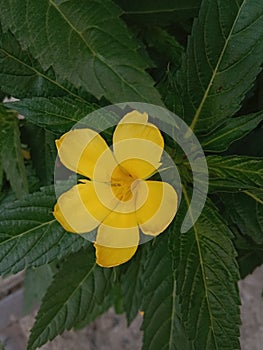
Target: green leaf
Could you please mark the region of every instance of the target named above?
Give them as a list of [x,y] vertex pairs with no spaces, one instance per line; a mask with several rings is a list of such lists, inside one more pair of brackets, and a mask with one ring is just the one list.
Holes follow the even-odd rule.
[[17,40],[10,32],[2,33],[1,28],[0,29],[0,86],[2,90],[11,95],[18,98],[22,98],[36,96],[59,96],[67,94],[80,98],[69,83],[63,81],[56,76],[52,68],[44,71],[37,60],[33,58],[31,54],[27,50],[23,50]]
[[[231,241],[232,236],[229,229],[224,223],[213,205],[208,200],[198,220],[188,232],[174,235],[174,247],[177,288],[177,293],[180,299],[182,316],[188,337],[192,340],[194,349],[210,350],[211,349],[221,349],[228,350],[239,349],[239,326],[240,322],[239,311],[239,296],[237,284],[239,277],[238,267],[235,258],[236,254]],[[190,199],[184,189],[184,196],[189,207]]]
[[171,0],[157,0],[153,1],[147,0],[142,1],[138,0],[114,0],[124,11],[124,12],[131,20],[149,24],[166,24],[175,23],[181,20],[197,16],[200,6],[201,0],[179,0],[175,1]]
[[138,312],[142,310],[142,302],[144,294],[144,290],[143,289],[145,281],[144,279],[145,265],[147,261],[147,257],[148,247],[144,245],[140,247],[136,253],[135,257],[127,264],[123,268],[121,276],[122,288],[122,295],[125,312],[127,317],[128,325],[130,325],[133,320],[138,314]]
[[238,236],[236,233],[236,237],[234,242],[238,253],[238,261],[240,272],[241,279],[245,278],[248,274],[251,274],[256,267],[262,265],[263,261],[263,245],[259,245],[254,242],[248,236],[244,236],[240,234]]
[[23,157],[22,152],[22,148],[20,140],[20,135],[18,123],[19,121],[16,114],[7,110],[0,105],[0,124],[1,134],[0,151],[0,155],[2,167],[10,184],[12,189],[15,193],[17,198],[20,198],[28,192],[28,186],[25,166]]
[[226,151],[233,142],[242,138],[250,132],[257,127],[257,126],[263,119],[263,113],[261,110],[259,113],[255,113],[248,115],[227,119],[224,124],[219,127],[215,130],[203,138],[200,139],[202,146],[205,151],[212,152],[221,152]]
[[22,130],[22,135],[25,143],[29,146],[31,158],[34,166],[36,170],[36,173],[39,178],[42,185],[51,185],[54,181],[54,171],[55,163],[57,155],[57,151],[55,145],[55,139],[60,136],[55,134],[51,131],[47,130],[26,122]]
[[[24,281],[23,286],[23,310],[24,314],[28,314],[34,311],[34,310],[40,303],[46,291],[52,280],[52,277],[54,273],[49,263],[36,268],[30,268],[26,269]],[[34,286],[34,288],[31,287]]]
[[76,123],[94,110],[98,108],[97,105],[89,103],[84,103],[70,97],[51,97],[47,98],[41,97],[37,97],[29,99],[24,99],[20,101],[5,103],[8,108],[14,109],[26,117],[26,119],[32,123],[50,130],[62,132],[67,131]]
[[184,118],[196,132],[203,133],[212,130],[228,117],[232,115],[239,110],[246,93],[251,87],[260,70],[263,53],[263,9],[261,0],[250,1],[246,0],[231,1],[227,0],[219,0],[215,2],[208,0],[203,0],[198,18],[194,23],[182,67],[178,73],[177,79],[180,84],[184,102]]
[[55,276],[52,283],[45,296],[37,316],[36,321],[32,329],[27,350],[34,350],[60,334],[65,330],[73,327],[88,315],[93,319],[98,315],[98,310],[105,301],[107,302],[107,296],[111,288],[110,279],[112,270],[100,268],[95,262],[94,249],[90,246],[88,249],[76,253],[68,257],[66,261],[62,264],[60,270]]
[[239,231],[253,239],[254,242],[258,244],[263,244],[263,193],[262,189],[258,191],[252,190],[243,191],[243,193],[225,194],[221,196],[222,201],[225,208],[226,213],[226,217],[230,218],[232,224],[236,225],[238,227]]
[[243,189],[257,189],[262,188],[263,182],[263,158],[257,158],[242,156],[208,156],[207,161],[209,169],[209,189],[211,192],[216,191],[235,191]]
[[[129,32],[123,21],[119,17],[122,11],[110,0],[99,0],[95,2],[87,1],[77,2],[73,0],[63,0],[59,1],[47,0],[28,0],[27,6],[19,0],[14,0],[12,4],[4,2],[0,6],[1,20],[6,30],[7,26],[13,32],[20,42],[23,48],[28,47],[32,55],[39,60],[44,70],[52,66],[54,70],[61,78],[69,81],[77,88],[82,87],[99,99],[103,96],[112,102],[140,101],[151,102],[162,104],[158,93],[153,86],[153,81],[145,71],[149,63],[138,53],[139,47],[138,43]],[[25,18],[30,19],[25,22]]]
[[0,274],[4,275],[17,272],[31,266],[39,266],[68,255],[72,252],[77,251],[82,247],[88,245],[88,241],[76,235],[64,231],[52,215],[52,209],[56,201],[53,187],[45,187],[42,191],[31,194],[18,201],[16,201],[3,207],[0,212]]
[[174,265],[174,259],[169,248],[169,238],[174,239],[173,235],[177,234],[171,225],[170,232],[167,231],[157,238],[154,244],[150,243],[153,246],[149,250],[149,260],[146,267],[144,279],[144,286],[143,290],[144,296],[142,308],[144,312],[144,316],[142,328],[144,332],[143,343],[143,350],[158,350],[163,349],[172,350],[191,349],[190,344],[185,334],[184,329],[179,316],[179,310],[178,299],[176,293],[176,283]]

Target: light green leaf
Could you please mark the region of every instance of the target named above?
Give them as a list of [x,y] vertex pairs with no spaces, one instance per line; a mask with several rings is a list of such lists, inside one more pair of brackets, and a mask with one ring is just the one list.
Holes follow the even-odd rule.
[[[231,241],[232,236],[229,230],[220,217],[217,211],[211,203],[208,201],[199,219],[189,231],[180,235],[178,233],[174,235],[175,242],[174,247],[177,288],[177,293],[180,299],[182,317],[188,337],[192,340],[194,349],[211,350],[211,349],[222,350],[220,349],[228,350],[239,349],[239,326],[240,322],[239,311],[239,296],[237,284],[239,277],[238,267],[235,258],[236,254]],[[184,196],[189,207],[190,200],[188,194],[184,190]]]
[[188,45],[186,55],[183,60],[183,65],[178,74],[177,79],[180,84],[184,102],[184,118],[196,132],[203,133],[212,130],[229,117],[239,110],[246,93],[251,87],[260,70],[263,54],[263,9],[261,0],[239,0],[235,1],[221,0],[215,2],[208,0],[203,0],[198,18],[194,23]]
[[61,133],[64,131],[68,131],[74,124],[99,107],[97,105],[89,103],[84,103],[70,97],[51,97],[47,98],[41,97],[37,97],[29,99],[23,99],[23,100],[4,104],[9,108],[14,109],[26,117],[26,119],[32,123],[50,130],[58,131]]
[[179,233],[179,226],[172,224],[169,230],[163,233],[161,237],[157,238],[154,244],[148,243],[151,246],[149,250],[149,259],[145,267],[143,295],[144,294],[142,309],[144,312],[144,316],[142,328],[144,332],[143,343],[143,350],[158,350],[162,349],[171,350],[179,350],[183,349],[188,350],[192,349],[189,341],[186,336],[185,331],[180,318],[180,313],[179,300],[176,294],[176,284],[174,264],[174,259],[169,248],[169,239],[174,240],[174,235]]
[[263,158],[257,158],[242,156],[228,156],[224,157],[220,156],[208,156],[207,160],[209,171],[209,189],[211,192],[216,191],[235,191],[243,189],[257,189],[262,188],[263,182]]
[[200,139],[202,146],[205,151],[212,152],[221,152],[226,151],[233,142],[242,138],[250,132],[257,127],[257,126],[263,119],[263,113],[261,110],[259,113],[255,113],[234,118],[227,119],[221,126],[203,138]]
[[[53,277],[54,272],[50,264],[46,264],[36,268],[34,267],[26,269],[25,274],[23,286],[23,313],[28,314],[34,311],[36,307],[38,307],[46,291],[52,280],[52,275]],[[34,286],[34,288],[31,287]]]
[[2,33],[0,26],[0,86],[2,90],[14,97],[21,98],[36,96],[51,96],[72,95],[80,99],[77,93],[71,85],[67,82],[63,81],[56,76],[51,67],[46,71],[43,70],[37,60],[33,58],[27,50],[23,50],[17,40],[10,32]]
[[88,245],[88,241],[76,235],[64,231],[52,215],[52,209],[56,201],[53,187],[48,187],[39,192],[29,195],[22,199],[14,202],[3,207],[0,212],[0,274],[4,275],[17,272],[27,267],[34,266],[39,266],[68,255],[72,252],[77,251],[82,247]]
[[0,151],[0,155],[2,167],[6,175],[7,179],[10,183],[12,189],[15,193],[17,198],[20,198],[28,192],[28,186],[25,166],[23,157],[22,152],[22,148],[20,139],[20,135],[17,116],[16,113],[11,112],[6,109],[0,105],[0,129],[1,134]]
[[125,14],[128,15],[131,20],[149,24],[163,24],[167,25],[171,23],[175,23],[179,20],[181,20],[197,16],[200,6],[201,0],[179,0],[175,1],[171,0],[157,0],[153,1],[147,0],[142,1],[138,0],[115,0],[124,11]]
[[153,86],[154,82],[145,71],[149,63],[138,53],[139,47],[138,43],[127,29],[123,21],[119,17],[122,11],[110,0],[99,0],[95,2],[87,1],[77,2],[73,0],[63,0],[59,1],[47,0],[27,0],[27,6],[19,0],[15,0],[10,3],[2,2],[0,6],[0,16],[5,29],[8,27],[13,32],[20,42],[23,48],[28,47],[33,57],[37,58],[46,71],[51,65],[61,78],[69,81],[77,88],[82,87],[99,99],[103,96],[112,102],[140,101],[151,102],[158,104],[162,104],[158,93]]
[[60,270],[56,275],[43,300],[34,325],[32,329],[27,350],[33,350],[53,339],[67,329],[71,329],[76,324],[85,319],[88,314],[91,319],[98,316],[98,310],[105,301],[108,304],[107,296],[111,288],[110,279],[112,270],[100,268],[95,262],[94,249],[91,247],[86,250],[78,252],[68,257],[66,261],[61,266]]

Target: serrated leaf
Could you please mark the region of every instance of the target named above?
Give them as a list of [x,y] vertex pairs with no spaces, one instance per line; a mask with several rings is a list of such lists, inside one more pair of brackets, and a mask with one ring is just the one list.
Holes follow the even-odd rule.
[[[87,1],[77,2],[73,0],[62,1],[44,0],[27,0],[27,6],[19,0],[14,0],[11,5],[5,2],[0,5],[1,20],[5,28],[9,27],[24,47],[29,47],[31,54],[38,59],[45,71],[51,66],[61,78],[69,81],[77,88],[82,87],[99,99],[103,96],[112,102],[140,101],[151,102],[162,104],[158,93],[153,86],[153,81],[145,71],[148,63],[138,52],[139,45],[120,18],[121,10],[110,0]],[[25,22],[25,18],[30,19]]]
[[201,0],[177,0],[176,2],[172,0],[157,0],[153,1],[145,0],[144,1],[136,0],[131,1],[127,0],[114,0],[123,9],[125,14],[134,21],[150,24],[163,24],[167,25],[171,23],[175,23],[179,20],[181,20],[197,16],[200,6]]
[[226,194],[223,196],[221,196],[223,204],[225,208],[226,212],[226,216],[229,217],[232,223],[237,226],[240,231],[245,235],[249,236],[255,243],[259,244],[263,244],[263,193],[262,189],[259,191],[251,190],[245,191],[242,193]]
[[147,260],[147,251],[148,251],[146,246],[141,246],[136,253],[135,257],[123,268],[121,276],[122,290],[122,295],[124,308],[129,326],[141,309],[142,305],[142,301],[144,294],[143,286],[145,281],[144,282],[145,263]]
[[145,267],[143,291],[144,295],[142,308],[144,312],[144,317],[142,327],[144,332],[143,343],[143,350],[159,350],[163,349],[170,350],[179,350],[183,349],[187,350],[191,350],[191,345],[185,333],[180,317],[180,308],[178,302],[178,298],[176,294],[176,284],[174,264],[174,259],[171,251],[169,248],[169,239],[174,239],[174,235],[178,233],[173,223],[169,230],[164,233],[161,237],[157,238],[154,244],[148,243],[152,245],[149,250],[149,259]]
[[184,102],[184,118],[196,132],[205,133],[215,128],[225,119],[239,110],[246,93],[251,87],[260,70],[263,54],[263,9],[261,0],[250,1],[246,0],[231,1],[227,0],[219,0],[215,2],[208,0],[203,0],[201,6],[198,19],[194,23],[185,58],[183,60],[184,64],[178,73],[177,79],[180,84]]
[[245,278],[248,274],[251,274],[256,267],[262,265],[263,261],[263,245],[259,245],[257,244],[247,236],[244,236],[240,234],[235,233],[236,237],[234,242],[236,249],[238,253],[238,261],[240,272],[241,279]]
[[222,152],[227,150],[232,143],[244,137],[250,132],[257,127],[257,126],[263,119],[263,113],[261,110],[259,113],[255,113],[234,118],[227,119],[221,126],[200,140],[204,150],[210,152]]
[[14,36],[9,32],[3,33],[0,26],[0,87],[7,93],[18,98],[22,98],[36,96],[51,96],[72,95],[81,99],[77,94],[69,83],[62,81],[56,77],[52,68],[44,71],[37,60],[33,58],[31,54],[27,50],[23,50]]
[[257,158],[242,156],[210,156],[206,158],[209,170],[209,189],[211,192],[216,191],[235,191],[243,189],[257,189],[262,188],[263,182],[263,158]]
[[61,266],[60,270],[56,275],[43,300],[34,325],[32,329],[27,350],[33,350],[50,340],[54,339],[57,335],[62,333],[65,329],[70,329],[76,324],[85,319],[87,314],[94,318],[98,315],[97,310],[106,299],[111,287],[110,280],[112,270],[100,268],[95,261],[93,246],[87,249],[76,253],[68,257],[66,261]]
[[76,235],[64,231],[52,215],[52,209],[56,201],[53,187],[48,187],[39,192],[25,196],[23,199],[14,202],[3,207],[0,212],[0,274],[4,275],[17,272],[31,266],[40,266],[52,261],[57,258],[59,259],[88,245],[88,241]]
[[5,103],[7,107],[15,110],[26,117],[26,119],[32,123],[50,130],[62,132],[67,131],[76,123],[93,111],[100,107],[91,103],[84,103],[70,97],[51,97],[47,98],[41,97],[36,97],[29,99],[24,99],[20,101]]
[[28,146],[30,150],[30,154],[36,173],[39,178],[42,185],[48,185],[53,184],[54,180],[55,163],[57,155],[57,150],[55,145],[55,141],[60,135],[44,129],[34,125],[26,122],[22,130],[22,134],[24,141]]
[[[175,263],[177,274],[177,293],[180,298],[182,316],[188,337],[192,340],[194,349],[210,350],[211,349],[221,349],[228,350],[239,349],[239,326],[240,322],[239,311],[239,296],[237,284],[239,277],[238,267],[235,258],[236,254],[231,241],[232,236],[226,225],[224,224],[213,205],[208,201],[199,219],[189,231],[180,235],[175,235],[174,252],[176,259]],[[184,190],[184,195],[189,207],[189,201],[188,194]]]
[[18,120],[15,113],[13,113],[0,106],[0,125],[1,133],[0,152],[1,164],[4,171],[13,191],[15,192],[17,198],[20,198],[28,192],[28,186],[25,166],[23,157],[22,152],[22,148],[20,138],[20,133],[18,124]]

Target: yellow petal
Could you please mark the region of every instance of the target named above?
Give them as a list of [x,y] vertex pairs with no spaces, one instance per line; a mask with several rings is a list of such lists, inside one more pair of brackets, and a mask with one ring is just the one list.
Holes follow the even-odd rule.
[[[87,181],[86,183],[77,185],[73,187],[68,191],[64,193],[59,197],[54,209],[53,213],[58,222],[68,231],[76,233],[83,233],[91,231],[97,227],[111,212],[112,209],[103,205],[99,199],[93,182]],[[95,185],[105,188],[105,193],[109,185],[101,183]],[[115,204],[111,205],[113,209]]]
[[[110,227],[123,229],[130,228],[137,228],[137,220],[135,210],[135,202],[132,208],[130,204],[127,208],[127,202],[123,202],[123,203],[119,202],[119,205],[103,220],[103,224],[106,226]],[[134,210],[131,209],[134,208]]]
[[[85,128],[87,129],[75,129],[70,131],[65,134],[58,140],[56,140],[56,144],[61,162],[69,169],[92,179],[94,179],[94,170],[96,166],[97,168],[96,172],[98,176],[97,181],[109,181],[111,169],[116,166],[116,162],[109,147],[101,136],[93,130]],[[103,155],[104,161],[102,162],[98,162],[99,158]]]
[[110,227],[103,224],[99,226],[99,227],[95,245],[96,251],[97,262],[100,266],[107,267],[111,267],[119,265],[127,261],[132,258],[136,251],[139,241],[139,230],[137,226],[132,228],[118,228]]
[[97,264],[103,267],[112,267],[117,266],[126,262],[132,258],[135,253],[137,249],[137,245],[136,247],[128,248],[112,248],[101,246],[97,244],[94,244],[94,245],[96,249],[96,260]]
[[142,114],[137,111],[133,111],[133,112],[126,114],[117,126],[113,135],[113,144],[114,154],[118,162],[123,164],[125,160],[125,169],[135,176],[138,178],[146,178],[160,166],[160,161],[164,146],[164,141],[160,131],[156,126],[148,122],[148,115],[145,113]]
[[[145,234],[156,236],[165,230],[169,225],[172,221],[177,211],[178,201],[178,197],[176,192],[174,188],[169,184],[165,182],[150,181],[146,181],[148,188],[148,198],[141,207],[137,209],[136,214],[137,220],[141,230]],[[138,196],[140,196],[140,191],[138,191]]]

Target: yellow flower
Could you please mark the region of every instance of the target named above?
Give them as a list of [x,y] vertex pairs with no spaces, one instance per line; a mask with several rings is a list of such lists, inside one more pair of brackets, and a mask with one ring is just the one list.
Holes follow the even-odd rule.
[[166,229],[173,219],[177,210],[177,193],[171,185],[165,182],[146,180],[159,168],[164,146],[163,138],[158,128],[154,125],[148,122],[148,114],[132,111],[124,116],[115,129],[113,136],[113,152],[101,136],[92,129],[74,129],[63,135],[56,143],[61,162],[71,170],[85,176],[88,180],[83,180],[59,197],[54,209],[54,216],[66,230],[75,233],[87,233],[98,227],[95,244],[97,263],[104,267],[113,267],[128,261],[135,254],[140,240],[139,229],[146,235],[156,236]]

